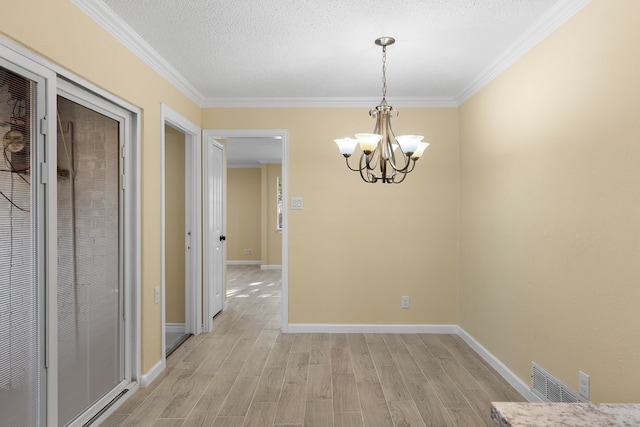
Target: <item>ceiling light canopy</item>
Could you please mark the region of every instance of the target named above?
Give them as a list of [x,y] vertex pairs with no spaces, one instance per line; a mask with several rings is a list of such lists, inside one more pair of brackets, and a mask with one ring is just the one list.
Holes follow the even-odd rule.
[[[422,141],[423,135],[409,135],[395,136],[391,126],[391,117],[399,112],[386,103],[386,47],[395,43],[395,39],[391,37],[382,37],[375,40],[375,44],[382,47],[382,100],[379,105],[370,110],[369,114],[377,121],[373,133],[361,133],[355,134],[355,138],[344,138],[335,140],[341,154],[345,157],[347,166],[350,170],[359,172],[361,177],[365,182],[372,183],[380,182],[385,183],[401,183],[414,168],[415,164],[429,144]],[[349,163],[349,159],[359,144],[361,152],[358,166],[354,167]]]

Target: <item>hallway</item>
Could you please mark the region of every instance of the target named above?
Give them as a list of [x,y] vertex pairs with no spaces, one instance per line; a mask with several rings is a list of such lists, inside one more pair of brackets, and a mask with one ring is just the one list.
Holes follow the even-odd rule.
[[228,427],[292,425],[312,427],[494,426],[489,415],[491,401],[522,401],[522,397],[456,335],[408,334],[284,334],[279,332],[281,324],[281,274],[279,270],[261,270],[259,266],[228,266],[227,285],[228,307],[215,318],[213,333],[192,337],[167,360],[167,369],[148,387],[137,391],[105,422],[103,426],[149,426],[178,427],[205,426]]

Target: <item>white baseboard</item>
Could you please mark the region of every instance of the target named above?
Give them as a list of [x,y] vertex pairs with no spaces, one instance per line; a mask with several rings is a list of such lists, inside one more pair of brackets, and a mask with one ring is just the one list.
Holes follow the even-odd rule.
[[408,333],[456,334],[459,329],[457,325],[433,325],[379,324],[289,324],[283,326],[283,332],[292,333]]
[[261,270],[280,270],[282,269],[282,265],[261,265]]
[[227,260],[226,264],[229,265],[260,265],[262,261],[258,260]]
[[458,327],[457,334],[477,353],[488,363],[513,387],[524,397],[530,402],[543,402],[540,398],[532,392],[529,386],[516,375],[505,365],[485,348],[462,328]]
[[152,367],[147,373],[140,376],[140,387],[146,387],[151,384],[151,383],[165,368],[165,361],[161,360]]
[[186,323],[166,323],[165,326],[165,331],[168,333],[184,333],[186,329],[185,324]]

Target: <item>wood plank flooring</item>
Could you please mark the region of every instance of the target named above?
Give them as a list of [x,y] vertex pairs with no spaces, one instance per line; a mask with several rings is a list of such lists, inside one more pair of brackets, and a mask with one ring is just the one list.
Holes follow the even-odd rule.
[[490,401],[520,401],[524,399],[456,335],[408,334],[284,334],[279,332],[281,324],[281,276],[278,270],[262,270],[257,266],[228,266],[228,308],[214,318],[214,332],[191,338],[167,359],[167,368],[146,388],[137,391],[101,425],[108,427],[130,426],[190,427],[194,426],[237,427],[303,426],[310,427],[406,427],[493,426],[490,416]]

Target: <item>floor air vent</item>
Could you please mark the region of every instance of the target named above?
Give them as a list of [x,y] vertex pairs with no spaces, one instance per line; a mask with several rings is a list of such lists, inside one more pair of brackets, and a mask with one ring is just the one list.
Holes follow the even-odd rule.
[[566,385],[558,380],[545,370],[533,362],[531,363],[531,390],[544,401],[549,402],[562,402],[569,403],[585,402],[589,401],[585,399]]

